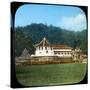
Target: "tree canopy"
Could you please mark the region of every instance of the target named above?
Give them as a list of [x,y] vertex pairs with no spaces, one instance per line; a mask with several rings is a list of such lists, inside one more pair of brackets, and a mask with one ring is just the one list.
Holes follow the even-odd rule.
[[16,27],[15,30],[15,55],[18,56],[21,54],[25,47],[26,48],[28,49],[30,54],[34,53],[34,49],[35,50],[33,46],[34,44],[38,43],[43,39],[41,38],[46,37],[51,44],[66,44],[72,47],[73,48],[79,47],[80,48],[84,51],[83,52],[87,54],[87,30],[78,31],[78,32],[67,30],[61,29],[60,27],[56,27],[51,25],[49,26],[41,23],[39,24],[34,23],[23,27]]

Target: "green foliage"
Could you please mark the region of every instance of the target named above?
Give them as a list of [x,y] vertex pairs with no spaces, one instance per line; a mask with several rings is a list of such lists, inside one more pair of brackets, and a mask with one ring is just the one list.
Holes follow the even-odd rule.
[[20,56],[23,50],[26,48],[28,49],[30,54],[34,53],[34,48],[32,44],[32,41],[30,37],[25,35],[22,31],[23,30],[18,30],[18,27],[17,30],[15,32],[15,56]]
[[80,46],[83,51],[83,52],[87,54],[87,48],[89,47],[87,45],[88,41],[87,43],[88,38],[87,34],[88,36],[88,34],[86,30],[83,30],[80,34],[80,39],[79,37],[80,41]]
[[20,55],[20,51],[21,52],[23,48],[29,48],[30,53],[31,52],[34,52],[34,49],[32,49],[32,45],[33,45],[40,42],[44,36],[45,37],[46,37],[51,44],[66,44],[72,47],[73,48],[79,47],[80,48],[84,51],[83,52],[87,54],[87,30],[83,30],[78,32],[72,31],[61,29],[61,28],[50,25],[51,26],[46,25],[39,23],[41,24],[37,24],[33,23],[33,24],[25,26],[26,27],[17,27],[15,31],[16,31],[16,39],[15,37],[16,41],[16,49],[15,47],[16,51],[16,56],[18,52],[19,54],[17,55]]

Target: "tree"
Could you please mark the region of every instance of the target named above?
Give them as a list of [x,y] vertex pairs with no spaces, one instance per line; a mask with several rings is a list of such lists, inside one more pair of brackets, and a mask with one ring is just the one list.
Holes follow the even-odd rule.
[[23,35],[25,34],[20,30],[16,30],[15,33],[15,56],[20,56],[22,52],[24,49],[25,48],[27,48],[30,54],[34,53],[34,49],[31,38],[27,36]]
[[78,32],[66,30],[59,27],[56,27],[51,25],[49,26],[41,23],[39,24],[34,23],[23,27],[17,27],[15,31],[16,31],[17,35],[16,33],[16,49],[19,56],[20,54],[21,50],[22,52],[22,47],[23,49],[25,48],[29,49],[29,53],[34,53],[34,50],[33,45],[40,42],[43,37],[46,37],[51,44],[65,44],[71,46],[73,48],[74,48],[78,47],[82,49],[85,54],[87,53],[87,30],[77,31]]

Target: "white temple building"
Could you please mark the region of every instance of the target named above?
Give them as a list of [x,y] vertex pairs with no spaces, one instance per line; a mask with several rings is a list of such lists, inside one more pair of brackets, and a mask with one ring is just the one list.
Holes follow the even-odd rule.
[[50,44],[46,38],[44,37],[41,42],[33,46],[36,48],[35,53],[35,55],[33,55],[38,57],[39,55],[39,57],[42,56],[56,56],[60,57],[71,58],[72,56],[72,48],[66,45],[62,45],[58,44],[54,45],[56,44]]
[[39,43],[34,45],[35,49],[35,53],[34,55],[30,55],[27,49],[25,48],[20,57],[16,58],[16,64],[23,62],[28,62],[29,59],[29,63],[34,64],[40,64],[44,63],[42,64],[49,63],[64,63],[79,62],[88,62],[86,61],[87,59],[87,55],[85,55],[83,54],[81,49],[79,48],[74,49],[66,45],[56,44],[52,44],[44,37]]

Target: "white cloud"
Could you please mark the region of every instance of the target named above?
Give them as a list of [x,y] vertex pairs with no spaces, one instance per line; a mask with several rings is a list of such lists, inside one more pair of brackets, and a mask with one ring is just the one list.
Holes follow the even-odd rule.
[[70,17],[63,17],[60,22],[60,27],[66,29],[70,30],[81,31],[81,30],[86,29],[86,16],[83,14],[78,14],[78,15]]

